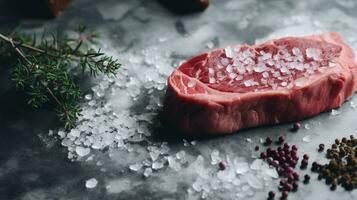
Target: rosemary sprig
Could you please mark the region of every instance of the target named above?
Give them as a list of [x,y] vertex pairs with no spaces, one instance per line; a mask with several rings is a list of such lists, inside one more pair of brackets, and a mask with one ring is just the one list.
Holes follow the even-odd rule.
[[53,106],[60,120],[63,121],[66,129],[73,128],[81,110],[77,103],[83,99],[83,94],[78,84],[74,80],[70,72],[71,66],[76,66],[81,69],[82,73],[88,72],[92,76],[96,76],[101,73],[108,76],[115,75],[121,64],[115,59],[102,53],[100,49],[96,50],[90,46],[98,36],[97,34],[88,32],[85,26],[79,25],[75,31],[76,33],[74,37],[65,36],[61,38],[55,34],[45,34],[38,40],[35,35],[31,38],[27,35],[17,34],[6,36],[0,33],[0,56],[7,56],[7,59],[15,59],[12,81],[14,81],[16,88],[23,90],[29,95],[28,104],[35,108],[39,108],[45,104],[49,104]]

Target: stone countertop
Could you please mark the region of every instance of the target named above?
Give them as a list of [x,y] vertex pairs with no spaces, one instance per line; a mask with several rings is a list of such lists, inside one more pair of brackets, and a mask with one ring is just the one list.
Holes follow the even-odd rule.
[[[252,43],[287,35],[303,35],[328,31],[339,31],[348,43],[357,51],[356,29],[357,17],[357,2],[350,0],[309,1],[255,0],[212,0],[211,6],[203,13],[184,16],[173,15],[152,0],[102,0],[77,0],[58,19],[45,21],[21,19],[7,11],[0,15],[0,31],[7,32],[16,27],[28,33],[57,29],[61,32],[69,32],[78,22],[83,22],[89,27],[98,31],[101,35],[100,45],[105,52],[119,59],[124,64],[117,78],[98,77],[92,81],[87,100],[82,106],[83,116],[78,123],[78,127],[67,134],[61,131],[52,113],[47,110],[33,111],[27,108],[22,95],[15,91],[9,81],[10,68],[5,66],[1,67],[0,92],[0,199],[8,200],[13,199],[33,200],[52,199],[170,199],[265,199],[269,190],[277,190],[278,180],[272,174],[264,176],[269,170],[259,165],[254,147],[260,144],[261,138],[285,135],[289,143],[299,145],[299,154],[310,153],[310,160],[324,161],[322,154],[317,153],[316,149],[319,143],[330,144],[334,139],[355,134],[357,116],[353,101],[357,101],[356,96],[347,102],[333,115],[327,112],[301,122],[303,128],[296,133],[289,132],[290,124],[256,128],[221,137],[197,138],[184,138],[169,128],[161,128],[158,114],[162,107],[166,78],[180,62],[200,52],[237,43]],[[313,174],[309,185],[300,184],[299,190],[290,195],[288,199],[357,199],[357,191],[347,192],[340,188],[333,192],[321,181],[317,181],[317,175]],[[228,163],[227,170],[218,172],[216,160],[224,160]],[[99,182],[93,189],[90,182],[85,182],[93,178]],[[309,169],[301,174],[311,173]]]

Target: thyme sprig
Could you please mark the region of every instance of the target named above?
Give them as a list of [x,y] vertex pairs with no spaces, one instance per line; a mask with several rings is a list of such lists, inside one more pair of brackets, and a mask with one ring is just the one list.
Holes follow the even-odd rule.
[[48,104],[53,106],[60,120],[63,122],[66,129],[73,128],[81,110],[78,104],[83,99],[83,94],[71,71],[79,68],[82,73],[88,73],[94,77],[99,74],[103,74],[109,76],[114,75],[121,65],[117,60],[110,56],[104,54],[101,49],[97,50],[92,47],[94,42],[98,35],[93,32],[88,32],[85,26],[80,25],[76,28],[74,36],[64,36],[60,38],[57,34],[50,33],[48,34],[44,33],[39,40],[34,34],[33,38],[23,34],[13,34],[6,36],[0,33],[0,56],[15,60],[12,79],[18,89],[25,91],[28,95],[27,103],[36,109]]

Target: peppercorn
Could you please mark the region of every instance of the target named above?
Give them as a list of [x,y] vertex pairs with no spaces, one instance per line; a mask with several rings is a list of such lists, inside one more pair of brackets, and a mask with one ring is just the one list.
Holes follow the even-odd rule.
[[347,142],[347,138],[343,137],[342,140],[343,143],[346,143]]
[[338,145],[340,144],[340,141],[337,139],[335,139],[335,144]]
[[297,123],[294,123],[291,129],[292,132],[296,132],[301,128],[301,124],[296,122]]
[[268,196],[269,199],[273,199],[275,196],[275,192],[271,191],[269,191]]
[[306,154],[304,154],[303,157],[303,159],[308,160],[309,158],[310,157]]
[[220,161],[222,162],[219,162],[219,169],[221,170],[225,170],[226,168],[226,163],[224,161]]
[[322,152],[323,151],[325,146],[323,145],[325,144],[320,144],[319,147],[319,152]]
[[330,188],[332,191],[336,190],[337,184],[336,183],[332,183],[330,187]]
[[270,145],[272,143],[272,139],[269,137],[267,137],[265,141],[265,145]]
[[264,152],[261,152],[260,157],[261,159],[265,159],[267,156],[268,155]]
[[284,136],[279,136],[277,143],[280,144],[284,143],[285,141],[285,140]]
[[259,146],[255,146],[255,151],[259,151]]
[[310,180],[310,176],[307,174],[305,174],[304,177],[304,181],[305,185],[307,182],[308,184]]
[[301,161],[301,166],[300,167],[301,169],[305,169],[306,168],[308,164],[308,160],[304,159]]
[[282,195],[282,199],[286,199],[287,198],[289,194],[288,191],[283,191]]
[[297,182],[295,182],[291,185],[293,186],[293,191],[297,191],[298,187],[299,186]]

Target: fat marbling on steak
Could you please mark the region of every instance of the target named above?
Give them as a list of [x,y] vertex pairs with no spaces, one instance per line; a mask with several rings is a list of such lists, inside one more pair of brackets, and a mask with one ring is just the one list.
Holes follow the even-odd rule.
[[353,50],[346,44],[338,33],[324,33],[326,34],[301,37],[287,37],[268,41],[262,44],[250,46],[246,45],[238,45],[221,49],[216,49],[192,58],[177,68],[168,79],[168,86],[164,104],[164,113],[169,123],[185,133],[196,133],[217,134],[230,133],[241,129],[263,125],[275,124],[300,120],[340,106],[347,99],[353,95],[357,87],[357,65],[355,61]]

